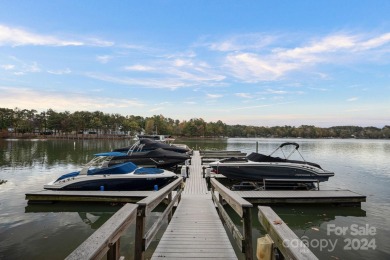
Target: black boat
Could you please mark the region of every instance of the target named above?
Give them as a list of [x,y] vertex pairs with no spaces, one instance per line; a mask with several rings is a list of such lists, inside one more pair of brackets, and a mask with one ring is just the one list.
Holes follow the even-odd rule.
[[165,150],[172,151],[179,153],[185,153],[189,152],[189,149],[173,145],[174,144],[169,144],[151,139],[146,138],[142,138],[131,146],[120,148],[115,149],[112,151],[117,152],[131,152],[147,151],[154,150],[160,148]]
[[180,153],[163,149],[158,147],[157,149],[144,151],[136,151],[130,150],[126,155],[113,157],[109,163],[109,165],[112,165],[127,162],[131,162],[139,166],[150,167],[164,168],[164,169],[173,167],[179,164],[183,163],[191,157],[185,153]]
[[[306,180],[304,181],[311,180],[320,182],[327,181],[330,177],[334,176],[334,173],[323,169],[317,164],[305,161],[302,156],[298,151],[299,145],[291,142],[281,144],[271,155],[266,155],[258,153],[252,153],[245,158],[227,158],[210,163],[209,166],[213,168],[213,172],[223,175],[230,179],[237,180],[259,182],[266,180],[289,180],[293,181]],[[290,145],[295,146],[295,149],[286,157],[284,159],[279,157],[271,157],[275,152],[281,148]],[[289,160],[290,157],[296,150],[302,157],[302,160]]]

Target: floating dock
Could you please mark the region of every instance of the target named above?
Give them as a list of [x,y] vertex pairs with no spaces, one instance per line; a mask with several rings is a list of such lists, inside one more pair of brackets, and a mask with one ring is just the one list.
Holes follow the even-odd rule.
[[[355,205],[366,201],[366,196],[349,190],[318,190],[314,191],[294,190],[264,190],[260,191],[233,191],[238,195],[252,203],[257,204],[272,204],[276,203],[309,204],[321,203],[340,204],[351,204]],[[30,203],[64,201],[68,202],[72,201],[77,202],[124,202],[133,203],[138,201],[151,195],[155,191],[56,191],[45,190],[26,194],[26,199]],[[187,180],[183,195],[207,195],[211,198],[210,192],[207,189],[205,180],[202,176],[204,166],[202,164],[202,156],[205,152],[195,151],[191,159],[190,176]],[[238,151],[228,152],[230,151],[221,151],[222,154],[229,156],[232,154],[239,154]]]
[[308,190],[310,191],[302,190],[279,190],[266,190],[264,191],[233,191],[237,194],[248,201],[255,204],[274,204],[276,203],[281,204],[285,203],[300,204],[315,204],[319,203],[342,204],[359,204],[366,201],[366,196],[359,194],[349,190]]
[[25,194],[26,200],[28,200],[28,203],[47,203],[59,201],[72,202],[101,202],[132,203],[137,202],[142,199],[151,195],[155,191],[60,191],[45,190],[37,192]]
[[[168,225],[153,254],[151,259],[193,259],[197,258],[214,259],[237,259],[237,250],[233,246],[219,215],[211,194],[203,177],[202,158],[199,151],[194,151],[191,162],[189,178],[186,179],[180,201]],[[215,182],[223,186],[226,192],[243,199],[249,204],[294,203],[315,204],[319,203],[356,204],[366,201],[366,196],[347,190],[322,190],[308,191],[286,190],[243,191],[231,191],[218,182]],[[26,194],[26,198],[30,203],[37,202],[69,201],[100,202],[138,202],[145,198],[152,198],[156,191],[40,191],[33,193]],[[252,252],[252,242],[240,245],[251,249],[247,252]],[[136,214],[137,223],[142,216],[141,211]],[[221,215],[222,208],[219,212]]]

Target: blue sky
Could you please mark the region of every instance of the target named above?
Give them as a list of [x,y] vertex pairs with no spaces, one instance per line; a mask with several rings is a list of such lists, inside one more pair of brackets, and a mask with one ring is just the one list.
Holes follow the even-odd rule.
[[353,1],[341,0],[313,1],[201,1],[169,1],[72,1],[22,1],[0,0],[0,107],[37,109],[39,113],[50,108],[59,111],[99,111],[147,117],[160,114],[173,119],[186,120],[202,117],[206,122],[221,120],[226,123],[262,126],[289,125],[313,125],[323,127],[345,125],[378,126],[390,125],[390,1],[365,0]]

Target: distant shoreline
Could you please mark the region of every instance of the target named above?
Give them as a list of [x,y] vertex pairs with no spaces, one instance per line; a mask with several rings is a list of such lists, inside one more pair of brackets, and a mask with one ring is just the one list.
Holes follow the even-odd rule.
[[[57,135],[43,135],[21,134],[12,134],[4,136],[0,136],[0,139],[5,140],[10,140],[14,139],[21,140],[74,140],[135,140],[136,136],[118,135],[111,135],[81,134]],[[331,139],[350,140],[354,139],[365,140],[390,140],[387,138],[357,138],[325,137],[316,138],[300,137],[279,137],[275,136],[269,137],[258,137],[254,136],[244,137],[208,137],[196,136],[190,137],[176,137],[176,140],[212,140],[221,139],[236,138],[249,139],[253,138],[266,139],[324,139]]]

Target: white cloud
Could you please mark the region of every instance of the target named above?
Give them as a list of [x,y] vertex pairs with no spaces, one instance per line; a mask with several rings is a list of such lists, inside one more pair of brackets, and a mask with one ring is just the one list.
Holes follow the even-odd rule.
[[140,79],[128,77],[117,77],[108,75],[93,73],[87,73],[86,76],[98,80],[120,84],[127,85],[132,87],[136,87],[159,88],[165,88],[169,89],[174,90],[178,88],[188,87],[192,85],[181,80],[166,78],[155,79],[147,78],[140,78]]
[[95,38],[89,38],[85,40],[85,44],[88,45],[100,47],[109,47],[114,45],[114,42],[110,41],[107,41]]
[[114,42],[102,40],[97,38],[86,38],[83,40],[66,39],[60,38],[56,36],[46,35],[31,32],[21,28],[15,28],[4,25],[0,25],[0,46],[22,46],[26,45],[45,46],[89,46],[106,47],[113,46]]
[[109,62],[113,57],[108,55],[101,55],[103,56],[98,56],[96,57],[97,61],[103,64],[105,64]]
[[235,93],[235,96],[243,98],[253,98],[253,96],[251,94],[247,93]]
[[349,102],[351,102],[356,101],[360,98],[356,97],[352,97],[346,100]]
[[298,68],[300,64],[284,62],[279,60],[276,60],[272,57],[265,57],[252,53],[241,53],[239,54],[231,54],[226,57],[226,62],[225,66],[230,69],[234,76],[238,78],[247,82],[257,82],[262,81],[273,80],[277,79],[287,72]]
[[196,105],[197,103],[198,102],[190,101],[187,101],[183,102],[184,104],[189,105]]
[[266,92],[271,94],[275,94],[282,95],[289,93],[287,91],[281,90],[267,89]]
[[0,65],[0,69],[1,68],[5,70],[13,70],[15,67],[15,65],[9,64],[3,64],[5,65]]
[[153,112],[160,111],[164,109],[163,107],[157,107],[155,108],[149,109],[149,112]]
[[45,110],[49,108],[62,111],[68,110],[86,110],[90,111],[114,108],[139,108],[147,106],[136,99],[121,99],[104,97],[100,97],[88,95],[81,95],[80,93],[62,92],[56,92],[19,87],[12,87],[0,86],[0,102],[4,108],[5,107],[13,108],[15,106],[28,109]]
[[[310,70],[321,64],[335,64],[340,65],[355,62],[362,62],[366,63],[368,60],[379,59],[388,62],[387,55],[378,55],[371,57],[372,51],[382,51],[382,53],[388,53],[390,41],[390,33],[385,33],[374,37],[361,34],[334,33],[335,34],[308,40],[302,43],[290,43],[292,47],[284,47],[285,43],[281,41],[280,42],[270,41],[271,45],[264,49],[246,48],[246,44],[233,48],[229,47],[229,41],[219,48],[213,48],[218,50],[231,51],[226,54],[224,67],[228,68],[232,75],[237,78],[246,82],[272,81],[282,79],[287,73],[301,71],[306,73]],[[321,78],[328,78],[328,76],[322,72],[310,72],[314,75],[318,75]],[[246,50],[243,52],[234,52],[233,49],[238,50]]]
[[224,52],[240,51],[247,50],[261,50],[275,42],[279,36],[275,35],[266,34],[258,33],[251,33],[253,34],[248,34],[234,35],[229,38],[214,42],[202,43],[197,45],[203,46],[207,46],[210,50]]
[[207,98],[212,99],[217,99],[223,97],[223,95],[217,94],[206,94]]
[[385,45],[389,43],[390,43],[390,33],[387,33],[380,35],[371,39],[361,42],[359,46],[360,48],[358,49],[363,49],[363,50],[375,48]]
[[48,70],[47,72],[51,74],[59,75],[70,74],[71,72],[72,71],[68,68],[61,70]]
[[80,46],[85,44],[79,41],[68,40],[64,40],[51,36],[35,34],[22,29],[7,27],[9,26],[0,25],[0,46],[5,45],[17,46],[24,45],[38,45],[61,46]]
[[155,70],[154,68],[150,66],[138,65],[134,65],[132,66],[127,66],[123,69],[130,71],[151,71]]

